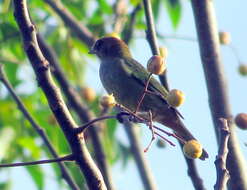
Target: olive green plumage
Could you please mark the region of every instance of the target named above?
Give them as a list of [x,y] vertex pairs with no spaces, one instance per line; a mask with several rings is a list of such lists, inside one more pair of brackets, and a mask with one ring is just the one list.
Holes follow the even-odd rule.
[[[114,97],[116,98],[117,102],[125,106],[133,111],[135,111],[136,108],[144,89],[146,81],[148,80],[149,73],[142,65],[132,58],[131,54],[127,45],[121,40],[117,38],[113,37],[105,37],[96,41],[96,42],[90,51],[90,53],[96,54],[101,60],[100,71],[100,78],[103,85],[109,94],[113,93]],[[167,96],[168,92],[155,78],[151,78],[148,88],[148,90],[157,94],[161,94],[162,97],[157,95],[151,94],[146,94],[139,111],[144,112],[152,111],[153,120],[158,122],[174,130],[176,134],[186,141],[193,139],[195,139],[191,134],[186,128],[179,117],[178,112],[173,108],[169,106],[165,99]],[[203,160],[209,156],[204,149],[204,152],[201,158]]]

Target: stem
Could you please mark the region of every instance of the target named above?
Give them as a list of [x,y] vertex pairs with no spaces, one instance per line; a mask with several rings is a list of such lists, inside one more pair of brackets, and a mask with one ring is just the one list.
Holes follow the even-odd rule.
[[[13,88],[8,80],[4,71],[3,70],[3,65],[0,64],[0,79],[7,89],[11,95],[18,106],[18,107],[23,114],[26,118],[31,124],[31,125],[34,129],[40,136],[43,140],[44,144],[46,145],[48,149],[51,153],[54,158],[58,158],[58,154],[56,153],[55,149],[49,140],[47,136],[42,127],[40,127],[28,111],[25,106],[22,102],[21,100],[16,94]],[[73,190],[79,190],[79,188],[74,181],[68,170],[64,164],[60,162],[58,162],[62,175],[64,179]]]
[[[218,128],[220,125],[219,118],[231,118],[231,111],[229,102],[228,97],[227,85],[226,83],[225,74],[221,60],[220,47],[219,49],[218,31],[216,23],[215,10],[214,12],[213,1],[207,0],[201,1],[195,0],[191,1],[194,14],[198,37],[200,49],[201,58],[205,76],[206,80],[209,99],[209,104],[214,125],[218,143],[219,141],[219,133]],[[247,168],[246,163],[244,160],[234,128],[232,123],[228,126],[231,134],[228,145],[229,151],[227,162],[227,167],[230,173],[230,189],[247,190]]]
[[74,156],[72,155],[68,155],[66,156],[53,159],[49,159],[36,161],[28,162],[15,163],[9,164],[0,164],[0,167],[12,167],[27,166],[38,165],[52,163],[58,163],[68,161],[74,161]]
[[48,101],[49,105],[66,137],[76,161],[81,171],[84,175],[88,186],[90,190],[106,190],[106,187],[103,178],[101,174],[90,155],[84,141],[79,138],[73,131],[77,126],[70,113],[66,105],[58,88],[55,84],[51,76],[49,68],[49,64],[43,55],[39,47],[37,40],[37,34],[35,30],[35,26],[31,22],[27,8],[26,0],[14,0],[14,14],[15,18],[20,30],[23,40],[24,49],[31,63],[36,75],[38,83],[44,92]]
[[226,162],[228,151],[228,147],[227,147],[230,134],[228,125],[226,119],[221,118],[220,121],[221,121],[221,125],[219,126],[220,140],[218,154],[216,157],[215,163],[217,174],[217,178],[216,183],[214,187],[215,190],[222,190],[226,189],[226,186],[228,181],[230,177],[229,173],[226,167]]
[[92,120],[88,122],[82,126],[79,127],[74,130],[76,134],[77,132],[77,134],[80,133],[85,132],[86,129],[96,122],[108,119],[116,119],[116,118],[115,114],[114,116],[103,116]]

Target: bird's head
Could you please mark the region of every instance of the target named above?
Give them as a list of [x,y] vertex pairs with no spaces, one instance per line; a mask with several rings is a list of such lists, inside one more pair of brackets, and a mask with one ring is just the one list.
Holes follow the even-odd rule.
[[94,44],[89,52],[91,54],[96,54],[99,58],[103,59],[104,58],[115,58],[119,57],[120,58],[127,57],[131,57],[131,54],[128,47],[124,41],[115,37],[105,37],[98,39]]

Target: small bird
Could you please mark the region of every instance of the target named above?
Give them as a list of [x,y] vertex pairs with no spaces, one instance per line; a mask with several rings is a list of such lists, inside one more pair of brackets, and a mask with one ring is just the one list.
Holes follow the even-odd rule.
[[[134,112],[143,93],[144,88],[150,74],[143,66],[134,59],[133,59],[129,49],[126,43],[120,39],[115,37],[104,37],[97,40],[92,47],[89,53],[97,55],[101,61],[99,73],[101,81],[104,87],[109,94],[113,94],[117,102]],[[155,94],[147,93],[138,111],[144,113],[152,112],[152,120],[162,124],[170,128],[181,138],[186,142],[195,138],[183,124],[176,109],[170,106],[165,99],[167,97],[168,93],[167,89],[159,83],[156,79],[152,77],[148,86],[148,91],[152,92]],[[201,160],[205,160],[208,156],[207,152],[203,148],[203,152],[200,158]],[[156,94],[161,94],[162,96],[154,95]]]

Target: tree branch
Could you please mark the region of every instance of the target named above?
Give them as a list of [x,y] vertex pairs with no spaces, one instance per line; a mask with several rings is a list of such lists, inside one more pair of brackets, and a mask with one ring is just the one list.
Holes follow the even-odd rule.
[[13,163],[11,164],[0,164],[0,168],[3,167],[12,167],[27,166],[38,165],[52,163],[59,163],[67,161],[74,161],[74,156],[72,155],[67,155],[67,156],[55,158],[56,159],[49,159],[36,161],[28,162]]
[[230,176],[228,171],[226,167],[226,162],[228,151],[228,147],[227,147],[230,134],[228,124],[226,119],[221,118],[220,120],[221,124],[219,127],[220,139],[218,154],[216,157],[215,163],[217,174],[217,179],[216,183],[214,187],[215,190],[222,190],[226,189],[227,181],[229,180]]
[[[231,111],[229,102],[228,98],[227,85],[221,58],[216,20],[215,13],[213,5],[213,1],[207,0],[203,1],[191,0],[196,26],[200,49],[201,58],[205,76],[207,85],[207,89],[209,98],[209,105],[211,110],[211,114],[213,119],[215,131],[219,143],[219,134],[218,127],[221,125],[218,118],[231,118]],[[230,188],[233,190],[237,189],[240,190],[247,190],[247,167],[242,154],[240,148],[234,128],[232,123],[228,126],[231,134],[228,145],[229,151],[227,162],[227,167],[230,173],[231,178],[230,181]]]
[[53,0],[43,0],[48,4],[49,4],[52,9],[60,16],[63,21],[65,25],[67,25],[72,32],[76,32],[75,33],[81,41],[85,43],[88,47],[91,47],[93,44],[95,40],[95,38],[92,33],[88,30],[88,28],[81,23],[79,23],[75,17],[66,9],[60,1],[60,0],[55,1]]
[[29,14],[27,9],[26,0],[14,0],[14,6],[15,10],[14,15],[21,32],[23,40],[24,48],[29,59],[35,72],[39,86],[42,88],[47,98],[49,105],[66,137],[70,146],[76,161],[85,177],[88,186],[90,190],[107,190],[102,176],[100,172],[94,163],[87,149],[84,141],[74,134],[73,129],[77,127],[77,126],[63,100],[60,92],[53,80],[50,73],[48,61],[44,57],[38,46],[35,28],[30,19]]
[[142,5],[140,2],[134,9],[130,15],[130,18],[128,24],[126,24],[126,25],[123,32],[123,42],[124,40],[127,45],[130,41],[133,35],[134,28],[136,21],[136,16],[139,11],[140,10],[141,10]]
[[[81,100],[81,98],[77,92],[75,90],[70,84],[67,79],[59,64],[56,54],[53,50],[53,49],[48,46],[43,38],[39,35],[38,36],[38,42],[43,53],[53,68],[53,73],[64,93],[65,94],[68,101],[71,106],[75,111],[80,119],[82,123],[87,122],[89,122],[95,118],[94,114],[87,107]],[[90,126],[89,131],[90,135],[92,138],[92,144],[94,149],[96,160],[102,174],[107,187],[110,190],[114,190],[114,186],[112,178],[108,164],[106,160],[102,144],[101,145],[101,140],[97,130],[98,127],[94,124]]]
[[145,159],[143,151],[141,147],[139,139],[138,140],[137,130],[136,126],[128,121],[124,120],[123,125],[124,123],[124,129],[125,129],[129,139],[130,140],[130,144],[131,150],[137,166],[138,168],[139,173],[142,180],[143,186],[145,190],[156,190],[157,188],[155,181],[150,168],[148,164],[146,159]]
[[[55,150],[44,131],[42,127],[40,127],[28,111],[25,106],[22,102],[21,100],[16,94],[13,88],[8,80],[4,71],[3,70],[3,66],[4,65],[0,64],[0,79],[5,86],[8,90],[11,95],[18,106],[18,107],[23,114],[26,118],[31,124],[31,125],[34,129],[40,136],[43,140],[44,143],[54,158],[58,158],[58,155]],[[73,190],[79,190],[79,188],[74,181],[66,167],[63,163],[59,162],[58,162],[62,175],[64,179]]]
[[[146,18],[147,26],[147,38],[149,42],[150,46],[152,50],[153,55],[159,55],[159,51],[156,34],[155,30],[155,26],[154,24],[151,4],[149,0],[143,0],[143,4],[144,4]],[[188,168],[188,174],[190,177],[195,188],[198,190],[201,189],[203,190],[204,189],[203,184],[203,182],[198,173],[194,160],[190,160],[183,154],[184,157],[186,161]],[[159,78],[161,82],[166,88],[168,91],[169,89],[169,88],[166,71],[165,72],[164,74],[159,76]],[[181,142],[180,145],[180,146],[182,150]],[[194,177],[192,177],[190,176],[194,175]]]

